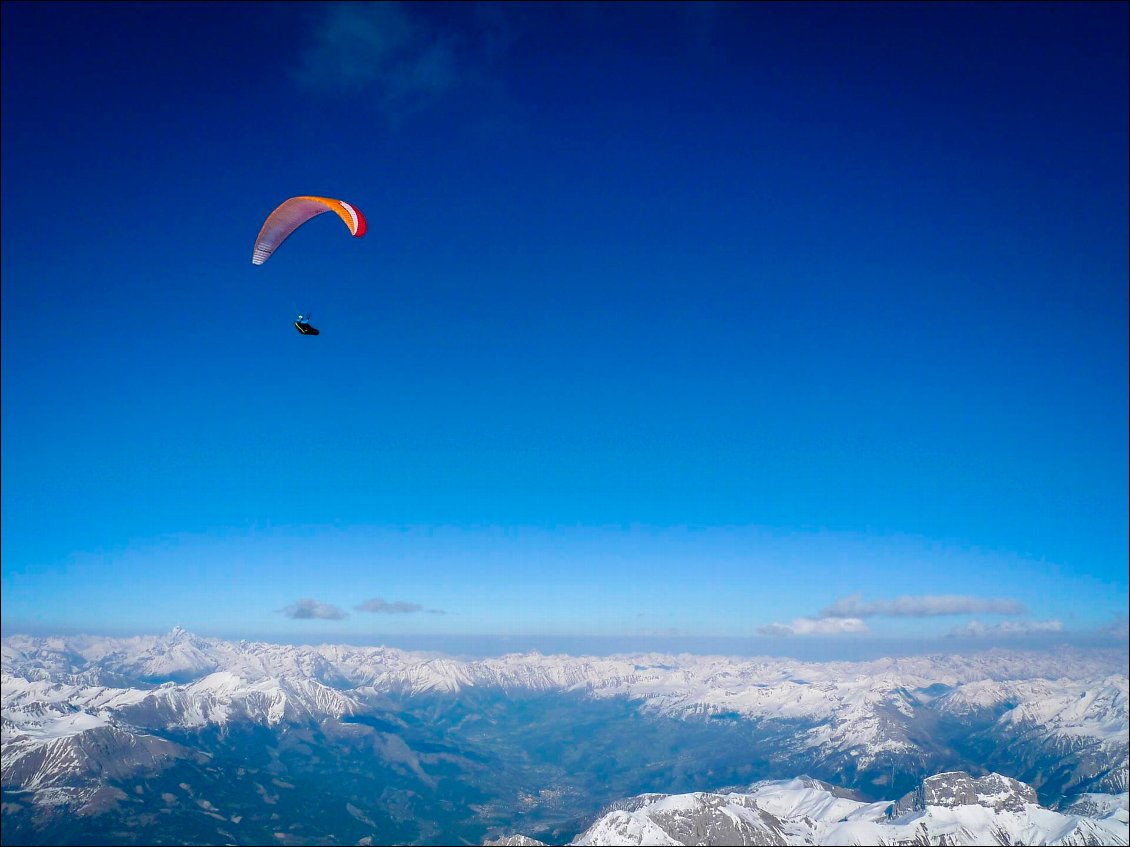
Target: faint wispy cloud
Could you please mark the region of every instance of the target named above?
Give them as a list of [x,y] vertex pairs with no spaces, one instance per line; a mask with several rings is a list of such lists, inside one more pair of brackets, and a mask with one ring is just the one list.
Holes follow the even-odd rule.
[[345,618],[346,614],[336,606],[320,602],[310,598],[303,598],[280,610],[286,617],[294,619],[316,619],[339,620]]
[[1130,638],[1130,618],[1126,615],[1116,615],[1113,621],[1100,629],[1100,633],[1123,639]]
[[295,76],[301,85],[318,92],[367,96],[389,119],[398,120],[465,85],[483,85],[489,77],[488,67],[507,50],[512,38],[509,16],[491,4],[456,5],[443,16],[432,15],[426,6],[395,2],[345,2],[325,4],[310,45],[303,51]]
[[[450,4],[389,2],[329,2],[318,4],[312,33],[291,76],[310,91],[367,98],[392,123],[454,94],[474,104],[471,111],[479,120],[502,121],[513,104],[507,92],[505,63],[518,44],[559,41],[563,17],[571,27],[579,20],[593,39],[643,37],[633,12],[629,24],[600,4],[560,4],[548,15],[536,4],[485,1]],[[712,55],[712,41],[726,5],[698,0],[693,3],[657,4],[649,13],[678,28],[685,48],[699,61]]]
[[435,609],[426,609],[421,604],[402,601],[388,601],[380,597],[374,597],[356,606],[355,610],[379,614],[405,614],[420,613],[440,615],[446,614],[443,610]]
[[314,34],[313,44],[303,52],[298,77],[300,82],[315,90],[357,92],[370,89],[385,109],[398,110],[449,88],[457,78],[455,56],[451,42],[429,29],[402,4],[395,2],[345,2],[324,5],[324,14]]
[[1061,622],[1057,620],[1033,621],[1006,621],[988,625],[975,620],[951,630],[947,635],[952,637],[1022,636],[1053,632],[1059,632],[1063,630]]
[[878,616],[895,617],[928,617],[973,614],[1021,615],[1027,611],[1024,605],[1012,599],[989,599],[958,595],[901,596],[894,600],[864,601],[861,594],[857,593],[837,600],[819,612],[821,618],[865,618]]
[[863,620],[856,618],[837,617],[821,618],[802,618],[795,618],[790,624],[774,623],[759,627],[758,632],[763,635],[774,636],[788,636],[833,635],[867,633],[869,629]]

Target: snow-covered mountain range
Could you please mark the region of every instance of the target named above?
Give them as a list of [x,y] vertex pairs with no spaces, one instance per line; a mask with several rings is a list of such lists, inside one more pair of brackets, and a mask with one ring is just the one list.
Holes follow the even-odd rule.
[[[211,774],[232,744],[253,744],[281,774],[280,745],[300,731],[312,760],[338,754],[368,731],[367,748],[414,799],[447,777],[472,787],[481,760],[502,757],[503,740],[487,744],[483,736],[512,720],[522,730],[531,724],[522,710],[570,708],[612,717],[577,744],[616,745],[616,721],[650,721],[670,733],[696,733],[696,759],[707,757],[725,735],[726,762],[699,761],[701,773],[680,759],[675,740],[667,757],[648,762],[645,750],[620,750],[624,765],[658,777],[664,767],[687,785],[708,784],[710,773],[720,778],[808,773],[879,799],[941,771],[997,772],[1033,785],[1047,803],[1127,791],[1128,685],[1125,653],[1069,650],[1047,653],[993,651],[971,656],[938,655],[854,663],[804,663],[783,659],[644,654],[607,657],[548,656],[532,653],[471,660],[384,648],[341,645],[299,646],[202,638],[176,628],[166,635],[128,638],[8,636],[2,640],[2,735],[5,818],[30,814],[43,832],[45,808],[67,807],[91,814],[123,806],[124,781],[146,774],[196,768]],[[574,799],[540,802],[539,812],[567,807],[581,815],[580,792],[614,787],[586,771],[586,788],[563,788],[567,773],[543,791]],[[481,802],[484,826],[507,817],[500,799]],[[594,810],[619,794],[587,798]],[[284,763],[288,773],[305,766],[296,758]],[[540,730],[553,737],[549,721]]]
[[[916,791],[897,802],[866,802],[828,784],[806,778],[758,782],[742,791],[674,795],[647,794],[619,802],[569,844],[587,847],[602,845],[950,845],[1089,845],[1114,847],[1128,844],[1128,795],[1102,795],[1103,807],[1092,807],[1090,817],[1077,809],[1057,811],[1041,807],[1031,787],[995,773],[977,779],[955,771],[928,777]],[[543,842],[520,835],[512,835],[486,842],[493,847],[535,847]]]

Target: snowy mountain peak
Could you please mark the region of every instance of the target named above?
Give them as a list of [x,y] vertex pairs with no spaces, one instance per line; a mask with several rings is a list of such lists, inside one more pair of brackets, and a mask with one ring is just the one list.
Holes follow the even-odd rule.
[[914,811],[924,811],[927,807],[954,808],[965,806],[980,806],[996,811],[1023,812],[1025,807],[1039,805],[1036,793],[1031,787],[1014,779],[994,773],[976,779],[966,772],[948,772],[926,778],[916,790],[907,794],[892,807],[890,816],[895,817]]

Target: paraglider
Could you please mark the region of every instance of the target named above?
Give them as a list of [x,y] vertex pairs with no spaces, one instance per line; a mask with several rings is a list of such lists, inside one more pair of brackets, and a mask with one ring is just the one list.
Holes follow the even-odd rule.
[[[293,232],[312,218],[331,211],[338,215],[354,237],[362,237],[367,229],[367,223],[361,211],[345,201],[317,196],[298,196],[286,200],[267,217],[254,244],[252,259],[253,265],[262,265]],[[299,316],[294,325],[302,335],[318,335],[319,331],[310,325],[308,317]]]
[[304,223],[321,214],[332,211],[340,217],[354,237],[362,237],[367,229],[366,221],[359,209],[344,201],[314,196],[301,196],[287,199],[269,215],[263,225],[254,245],[252,263],[261,266],[285,240]]

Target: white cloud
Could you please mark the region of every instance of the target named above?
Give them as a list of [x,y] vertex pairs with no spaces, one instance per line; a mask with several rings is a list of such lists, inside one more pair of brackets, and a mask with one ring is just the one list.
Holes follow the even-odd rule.
[[833,635],[863,633],[868,633],[869,629],[863,620],[856,618],[802,618],[795,618],[790,624],[774,623],[763,626],[758,629],[759,634],[774,636],[783,636],[796,635],[800,636],[819,635]]
[[879,616],[896,617],[928,617],[971,614],[1019,615],[1026,612],[1025,606],[1017,601],[1004,598],[981,598],[959,595],[941,595],[901,596],[896,599],[867,602],[858,593],[837,600],[819,613],[822,618],[863,618]]
[[947,635],[954,637],[1024,636],[1036,634],[1062,631],[1063,627],[1061,622],[1057,620],[1031,621],[1005,621],[994,624],[984,624],[979,621],[974,620],[952,630]]
[[757,630],[759,634],[770,636],[789,636],[793,634],[793,629],[788,625],[775,622],[773,623],[761,626]]
[[347,616],[338,607],[308,598],[303,598],[282,609],[281,612],[286,616],[293,619],[317,619],[340,620]]

